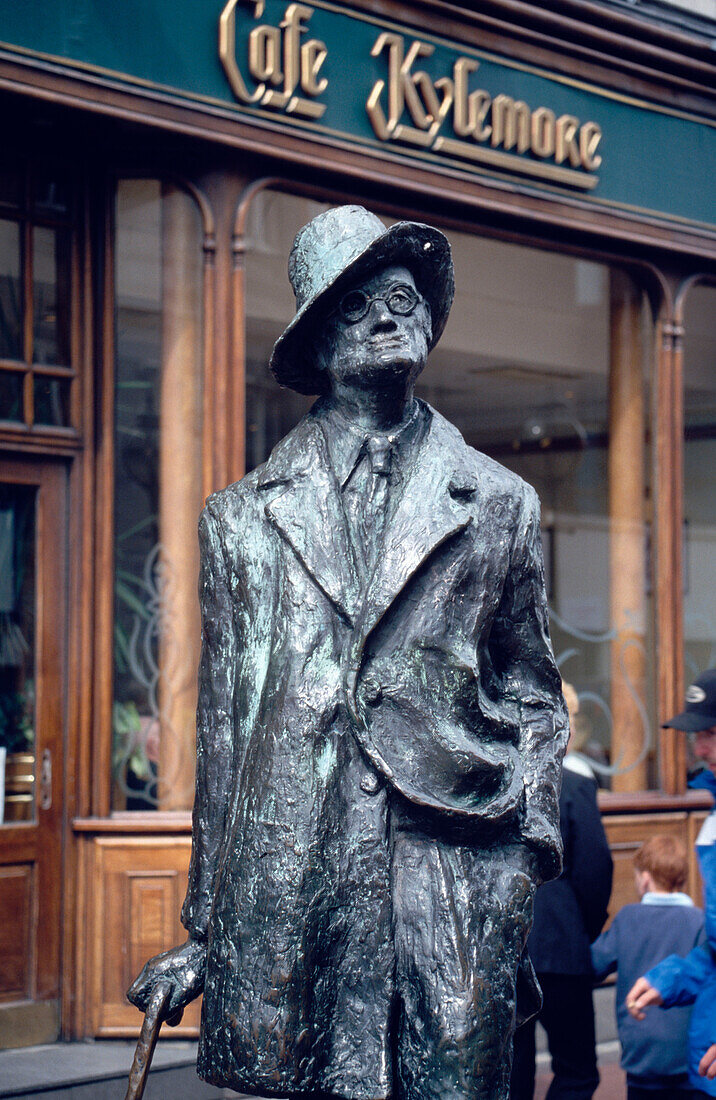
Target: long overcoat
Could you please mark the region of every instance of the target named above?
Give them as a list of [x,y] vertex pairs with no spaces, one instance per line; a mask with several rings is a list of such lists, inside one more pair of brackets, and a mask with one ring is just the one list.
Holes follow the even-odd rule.
[[314,1095],[352,1098],[502,1096],[514,1014],[514,987],[531,916],[532,881],[553,878],[560,868],[558,788],[566,731],[560,684],[548,637],[537,497],[520,478],[468,447],[456,429],[428,406],[421,406],[428,425],[386,524],[374,574],[362,584],[324,434],[325,403],[320,400],[261,467],[208,500],[200,523],[202,643],[192,863],[182,920],[193,937],[209,941],[198,1070],[208,1080],[262,1095]]

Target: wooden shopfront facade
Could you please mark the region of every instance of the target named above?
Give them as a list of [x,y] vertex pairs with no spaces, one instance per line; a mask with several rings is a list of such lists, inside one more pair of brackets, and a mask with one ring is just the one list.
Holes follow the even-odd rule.
[[[524,475],[540,491],[553,637],[562,673],[580,697],[575,746],[594,769],[617,868],[613,909],[631,898],[631,855],[653,831],[675,831],[690,845],[708,804],[686,790],[687,743],[659,724],[679,708],[690,675],[716,664],[716,114],[713,22],[652,4],[563,0],[544,6],[510,0],[464,5],[431,0],[288,3],[284,0],[146,0],[140,3],[1,4],[0,85],[4,140],[0,168],[0,749],[8,752],[0,843],[0,1047],[66,1037],[134,1035],[140,1020],[123,993],[146,957],[182,939],[179,915],[189,855],[198,626],[196,520],[204,497],[260,463],[311,402],[276,386],[265,370],[272,344],[294,312],[285,261],[296,229],[327,204],[360,201],[388,219],[413,218],[441,226],[453,241],[458,291],[448,327],[421,380],[420,394],[458,425],[468,441]],[[196,1031],[196,1005],[178,1032]]]

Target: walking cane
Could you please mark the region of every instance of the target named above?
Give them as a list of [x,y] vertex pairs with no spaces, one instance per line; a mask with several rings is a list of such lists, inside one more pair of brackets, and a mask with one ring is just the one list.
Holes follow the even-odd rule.
[[[166,983],[159,982],[154,989],[146,1011],[130,1072],[125,1100],[142,1100],[146,1083],[163,1018],[163,1010],[171,992],[170,986]],[[182,1010],[178,1010],[167,1022],[173,1027],[181,1021]]]

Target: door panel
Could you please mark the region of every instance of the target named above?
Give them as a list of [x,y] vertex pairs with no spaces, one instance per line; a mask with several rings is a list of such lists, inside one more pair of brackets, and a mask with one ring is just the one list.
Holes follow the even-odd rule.
[[63,738],[64,728],[63,670],[65,642],[66,472],[63,465],[21,460],[0,462],[0,744],[8,750],[0,841],[0,1048],[57,1038],[60,970]]

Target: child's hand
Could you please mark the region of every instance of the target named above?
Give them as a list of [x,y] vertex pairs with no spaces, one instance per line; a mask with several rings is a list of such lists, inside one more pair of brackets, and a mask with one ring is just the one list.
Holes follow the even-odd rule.
[[[652,1005],[662,1005],[662,998],[658,991],[642,976],[633,986],[626,997],[626,1006],[631,1016],[638,1020],[643,1020],[645,1016],[644,1009]],[[713,1049],[715,1060],[716,1058],[716,1044]],[[716,1060],[714,1064],[714,1074],[716,1077]]]
[[716,1078],[716,1044],[712,1044],[708,1049],[700,1061],[699,1066],[699,1074],[710,1079]]

